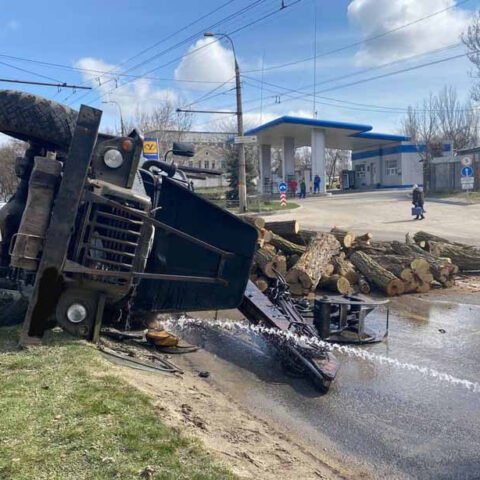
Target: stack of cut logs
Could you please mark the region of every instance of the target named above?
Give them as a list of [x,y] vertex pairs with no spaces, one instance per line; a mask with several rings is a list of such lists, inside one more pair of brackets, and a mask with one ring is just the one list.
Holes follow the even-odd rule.
[[254,226],[258,233],[258,245],[251,271],[250,278],[261,291],[266,291],[278,273],[284,277],[293,295],[306,295],[319,289],[342,294],[369,293],[372,288],[378,290],[389,296],[401,295],[405,293],[427,293],[433,286],[452,287],[455,282],[454,276],[460,271],[480,270],[480,250],[464,244],[456,243],[419,231],[411,238],[408,234],[405,243],[394,241],[375,241],[369,232],[357,237],[353,232],[335,227],[329,232],[301,230],[296,220],[267,222],[263,218],[247,216],[243,219]]

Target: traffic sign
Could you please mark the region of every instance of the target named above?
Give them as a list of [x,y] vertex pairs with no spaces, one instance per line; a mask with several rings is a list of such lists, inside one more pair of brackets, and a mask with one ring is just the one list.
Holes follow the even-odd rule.
[[461,188],[464,190],[473,190],[474,188],[474,178],[472,177],[461,177]]
[[473,161],[471,157],[465,156],[466,157],[462,157],[461,161],[461,165],[465,167],[469,167],[472,166]]
[[283,208],[284,207],[287,205],[286,193],[281,193],[280,196],[280,204]]
[[257,136],[237,136],[235,137],[234,138],[234,143],[237,144],[253,144],[257,143]]
[[467,166],[466,166],[461,169],[461,176],[464,177],[473,177],[473,170],[471,167]]
[[159,160],[158,146],[158,142],[156,138],[145,138],[144,141],[143,152],[143,156],[147,159]]
[[280,193],[286,193],[288,189],[287,183],[283,182],[280,182],[278,186],[278,189]]

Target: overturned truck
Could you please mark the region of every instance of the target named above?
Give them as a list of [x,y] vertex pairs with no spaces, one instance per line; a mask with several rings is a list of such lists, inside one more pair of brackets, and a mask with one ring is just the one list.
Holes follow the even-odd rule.
[[[298,318],[289,319],[288,311],[271,303],[251,286],[245,294],[257,237],[257,230],[240,219],[195,194],[185,173],[166,161],[142,161],[143,137],[135,130],[123,137],[101,134],[99,130],[102,111],[83,105],[79,112],[44,98],[21,92],[0,90],[0,132],[29,143],[25,154],[16,160],[15,170],[19,180],[17,191],[0,211],[0,287],[19,291],[28,301],[21,338],[22,345],[39,343],[47,328],[58,325],[70,333],[89,340],[96,340],[103,324],[125,326],[153,312],[178,312],[227,309],[240,307],[251,321],[265,323],[272,328],[289,329],[298,324]],[[291,361],[297,364],[325,391],[335,376],[336,362],[330,353],[309,347],[281,347]],[[174,144],[171,152],[178,156],[193,156],[193,150],[189,144]]]

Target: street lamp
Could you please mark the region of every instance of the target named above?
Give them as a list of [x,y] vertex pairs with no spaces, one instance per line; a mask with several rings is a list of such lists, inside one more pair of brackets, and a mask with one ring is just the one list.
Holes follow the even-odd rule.
[[120,118],[121,134],[123,136],[125,136],[125,130],[122,112],[121,106],[117,101],[111,100],[109,101],[102,101],[103,104],[114,104],[118,107],[119,111]]
[[[244,134],[243,123],[243,117],[242,104],[241,89],[240,72],[238,63],[234,44],[232,39],[228,34],[220,33],[205,32],[204,37],[214,37],[225,38],[230,41],[234,57],[235,65],[236,93],[236,98],[237,108],[236,108],[238,136],[242,138]],[[239,158],[238,175],[239,210],[241,214],[247,210],[247,200],[246,177],[246,170],[245,151],[244,144],[240,142],[238,145],[238,154]]]

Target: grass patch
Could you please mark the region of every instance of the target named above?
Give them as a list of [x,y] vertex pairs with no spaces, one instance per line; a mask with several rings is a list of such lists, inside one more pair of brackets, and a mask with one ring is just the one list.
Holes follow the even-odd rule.
[[161,423],[149,398],[114,375],[109,374],[110,364],[102,358],[98,351],[84,342],[75,340],[63,333],[49,333],[44,346],[20,351],[16,349],[19,332],[17,328],[0,328],[0,478],[12,480],[84,480],[138,479],[147,466],[153,467],[153,479],[223,479],[234,478],[232,474],[213,463],[198,444]]

